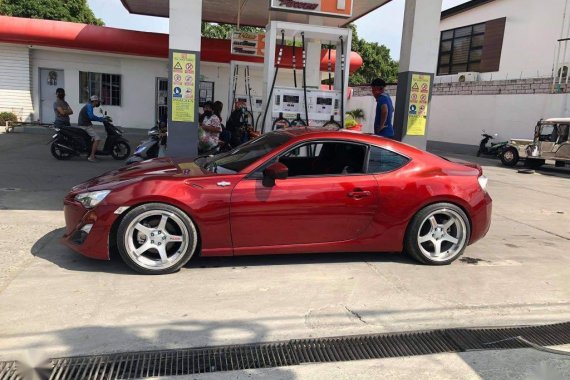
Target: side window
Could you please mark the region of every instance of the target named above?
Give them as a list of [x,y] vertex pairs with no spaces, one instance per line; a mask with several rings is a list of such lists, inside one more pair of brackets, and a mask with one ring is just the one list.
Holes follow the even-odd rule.
[[364,173],[364,163],[366,155],[366,146],[341,142],[321,142],[317,143],[308,143],[297,147],[284,154],[278,160],[289,168],[289,177],[306,176],[341,175],[358,174]]
[[368,173],[383,173],[395,170],[402,167],[408,163],[409,159],[401,155],[385,149],[374,146],[372,146],[370,150],[368,169]]

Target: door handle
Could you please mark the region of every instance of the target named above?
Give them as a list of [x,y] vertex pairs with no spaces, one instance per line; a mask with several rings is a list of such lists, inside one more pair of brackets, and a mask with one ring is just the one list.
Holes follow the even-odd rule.
[[371,196],[371,192],[369,191],[364,191],[360,189],[356,189],[353,191],[348,193],[348,197],[356,199],[360,199]]

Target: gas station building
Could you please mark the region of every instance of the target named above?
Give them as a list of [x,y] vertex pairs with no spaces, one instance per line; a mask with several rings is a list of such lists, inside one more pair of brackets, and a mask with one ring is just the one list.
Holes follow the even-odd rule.
[[[0,65],[6,65],[1,102],[0,111],[8,111],[12,102],[21,107],[20,118],[50,124],[52,97],[55,87],[65,87],[70,105],[78,111],[88,94],[97,92],[105,100],[105,107],[121,126],[149,128],[158,117],[169,121],[169,155],[193,156],[196,152],[200,99],[220,100],[225,104],[224,118],[234,100],[245,99],[260,130],[269,131],[281,113],[290,121],[298,114],[312,126],[323,125],[332,118],[340,124],[349,98],[348,75],[362,65],[362,59],[355,53],[350,53],[351,32],[347,25],[386,4],[389,0],[120,0],[130,13],[169,18],[169,35],[61,22],[0,16]],[[405,5],[398,87],[395,104],[395,126],[397,139],[425,149],[434,72],[437,65],[440,29],[441,1],[405,0]],[[233,41],[202,39],[201,21],[266,28],[265,36],[235,36]],[[334,85],[322,86],[320,82],[328,76],[334,74]],[[156,105],[140,102],[141,95],[154,97]]]

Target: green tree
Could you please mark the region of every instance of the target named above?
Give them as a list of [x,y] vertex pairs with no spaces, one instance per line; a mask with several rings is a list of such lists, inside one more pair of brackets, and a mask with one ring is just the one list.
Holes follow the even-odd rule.
[[74,22],[97,25],[104,25],[102,20],[95,17],[86,0],[0,0],[0,14],[10,16],[29,18],[53,20]]
[[390,51],[386,46],[373,42],[368,42],[358,37],[356,26],[351,23],[352,35],[352,50],[358,53],[363,58],[363,64],[361,68],[350,76],[349,80],[351,85],[361,85],[370,84],[376,78],[381,78],[390,83],[394,83],[397,81],[399,65],[397,61],[393,60],[390,55]]
[[[201,28],[202,36],[208,38],[221,39],[225,39],[230,38],[232,33],[238,30],[237,26],[233,25],[225,24],[218,24],[203,22]],[[239,28],[240,31],[254,33],[262,33],[265,31],[263,28],[251,27],[247,26],[243,26]]]

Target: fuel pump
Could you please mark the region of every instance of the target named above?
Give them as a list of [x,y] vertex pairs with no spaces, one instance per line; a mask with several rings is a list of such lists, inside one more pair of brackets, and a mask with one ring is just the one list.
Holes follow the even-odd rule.
[[[332,119],[338,129],[343,123],[343,119],[346,91],[346,74],[348,69],[343,66],[347,64],[344,53],[350,49],[350,29],[299,24],[277,21],[272,21],[268,26],[268,32],[266,36],[266,47],[265,78],[267,85],[265,93],[267,97],[266,110],[261,126],[264,131],[290,126],[330,126]],[[301,39],[303,80],[298,88],[297,78],[298,60],[296,54],[298,47],[293,42],[293,87],[276,85],[278,73],[284,69],[281,65],[284,47],[287,40],[296,42]],[[329,60],[327,67],[329,82],[328,88],[322,88],[320,71],[315,74],[315,50],[317,45],[319,50],[319,59],[322,46],[319,41],[336,41],[337,61],[335,68],[334,86],[332,82],[332,72],[331,53],[333,46],[329,45]],[[270,64],[277,51],[277,65]],[[308,70],[312,70],[310,83],[308,83]],[[271,113],[271,118],[266,120],[269,113]],[[312,60],[309,64],[309,55]],[[317,70],[320,70],[320,61]]]

